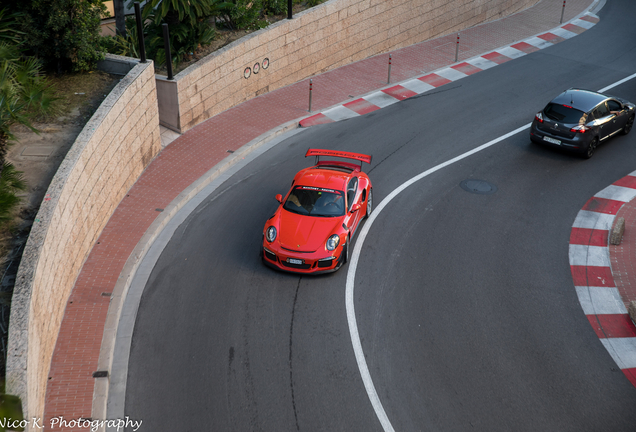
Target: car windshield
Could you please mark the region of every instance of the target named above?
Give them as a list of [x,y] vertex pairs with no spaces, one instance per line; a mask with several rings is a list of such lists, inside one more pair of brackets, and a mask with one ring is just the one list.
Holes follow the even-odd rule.
[[296,186],[289,195],[283,206],[284,209],[299,214],[318,217],[330,217],[343,216],[345,213],[344,192],[330,189],[302,186]]
[[585,119],[585,113],[581,111],[568,106],[557,104],[549,103],[544,110],[545,115],[552,120],[557,121],[568,124],[577,124],[584,123]]

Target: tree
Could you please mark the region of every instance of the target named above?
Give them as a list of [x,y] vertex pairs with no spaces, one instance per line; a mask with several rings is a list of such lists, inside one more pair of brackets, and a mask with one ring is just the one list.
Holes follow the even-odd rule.
[[105,57],[101,47],[100,22],[106,12],[106,8],[101,0],[28,0],[16,4],[15,8],[23,14],[20,20],[22,29],[25,33],[25,43],[30,52],[43,61],[46,68],[57,71],[59,73],[67,71],[84,72],[95,68],[97,62]]

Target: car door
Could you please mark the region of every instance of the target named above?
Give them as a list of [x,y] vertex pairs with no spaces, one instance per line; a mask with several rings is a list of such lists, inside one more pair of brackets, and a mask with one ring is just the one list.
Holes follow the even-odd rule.
[[352,212],[354,205],[359,204],[361,194],[359,190],[359,184],[358,177],[354,176],[348,183],[346,192],[347,198],[347,218],[345,223],[350,231],[351,230],[352,237],[357,227],[359,221],[361,217],[361,210],[353,211]]
[[615,115],[611,114],[609,110],[605,101],[604,101],[596,107],[593,112],[593,115],[595,119],[595,124],[598,129],[599,140],[604,140],[610,136],[613,132],[614,123],[613,122]]
[[608,99],[607,103],[610,113],[616,115],[612,121],[612,134],[616,133],[622,129],[625,125],[628,117],[627,112],[621,103],[613,99]]

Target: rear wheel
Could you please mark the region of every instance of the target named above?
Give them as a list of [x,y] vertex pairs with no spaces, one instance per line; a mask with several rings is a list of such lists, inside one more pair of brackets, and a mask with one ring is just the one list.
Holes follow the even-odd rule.
[[622,134],[626,135],[627,134],[630,132],[633,126],[635,118],[635,116],[631,116],[627,121],[627,122],[622,130]]
[[365,218],[368,218],[370,215],[373,209],[373,196],[372,187],[369,191],[369,194],[367,200],[367,204]]
[[584,158],[588,159],[592,157],[598,145],[598,138],[594,138],[590,143],[587,148],[584,154]]

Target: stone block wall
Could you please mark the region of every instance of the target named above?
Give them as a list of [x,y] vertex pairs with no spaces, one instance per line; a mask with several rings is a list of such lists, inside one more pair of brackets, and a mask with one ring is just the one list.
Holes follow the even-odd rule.
[[[7,392],[21,397],[25,414],[42,414],[50,364],[68,298],[81,268],[111,215],[128,190],[161,149],[154,69],[152,62],[141,64],[133,59],[123,59],[133,63],[132,68],[107,97],[81,132],[56,173],[38,213],[24,251],[15,286],[10,320],[9,351],[7,362]],[[112,60],[122,61],[122,57],[110,56]]]
[[[539,0],[332,0],[299,14],[291,20],[283,20],[239,40],[214,53],[175,76],[178,96],[178,120],[165,125],[182,133],[211,117],[256,96],[297,82],[317,74],[366,58],[451,33],[522,10],[534,4]],[[261,67],[259,73],[252,71],[248,80],[243,75],[247,67],[253,68],[257,61]],[[262,61],[269,58],[269,67],[264,70]]]

